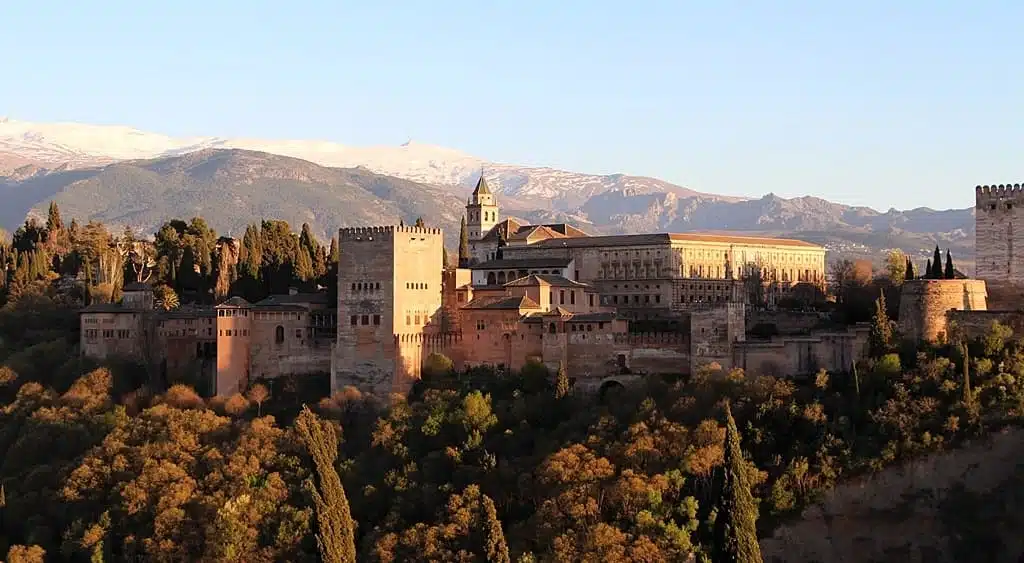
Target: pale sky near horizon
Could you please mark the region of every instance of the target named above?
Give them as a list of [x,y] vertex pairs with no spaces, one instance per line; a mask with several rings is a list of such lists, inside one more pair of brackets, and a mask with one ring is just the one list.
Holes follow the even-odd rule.
[[262,138],[325,139],[351,145],[398,144],[410,140],[450,147],[493,161],[548,166],[583,172],[645,174],[706,192],[752,196],[773,192],[784,197],[808,195],[881,209],[926,206],[941,209],[973,206],[974,185],[1024,181],[1024,64],[1024,2],[757,2],[611,1],[417,2],[178,0],[173,2],[8,0],[0,8],[0,115],[28,121],[68,121],[125,125],[176,136],[207,135]]

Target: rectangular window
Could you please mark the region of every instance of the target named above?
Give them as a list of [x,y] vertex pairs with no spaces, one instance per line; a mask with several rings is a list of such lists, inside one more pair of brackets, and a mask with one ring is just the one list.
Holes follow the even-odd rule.
[[365,326],[369,324],[369,315],[362,315],[361,324]]
[[298,338],[302,338],[302,329],[295,329],[295,337]]
[[415,318],[415,325],[420,325],[421,323],[421,319],[420,315],[416,315]]
[[356,326],[358,323],[358,318],[356,315],[352,315],[350,318],[350,322],[352,326]]
[[573,290],[571,291],[570,292],[570,304],[574,305],[576,300],[575,301],[575,296],[576,292],[577,291]]
[[560,290],[560,304],[565,304],[565,292],[564,290]]
[[594,306],[594,296],[593,294],[589,294],[589,300],[588,298],[589,306],[592,307]]
[[378,314],[373,316],[373,324],[378,327],[381,323],[381,316]]
[[407,326],[410,325],[411,325],[411,317],[410,315],[406,315],[405,322]]
[[656,303],[660,303],[661,302],[660,295],[655,295],[655,301]]

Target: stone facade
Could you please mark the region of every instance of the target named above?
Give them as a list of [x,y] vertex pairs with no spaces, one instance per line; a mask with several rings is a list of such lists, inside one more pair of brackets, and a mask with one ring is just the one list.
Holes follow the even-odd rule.
[[967,279],[941,280],[917,279],[904,282],[901,292],[899,319],[899,330],[903,337],[913,340],[942,341],[947,338],[948,312],[952,310],[967,311],[987,311],[987,301],[986,282],[981,280]]
[[976,232],[975,245],[976,277],[986,281],[997,300],[993,304],[994,308],[1015,308],[1017,300],[1024,294],[1024,221],[1024,188],[1019,184],[976,186]]
[[337,342],[332,365],[332,392],[351,385],[379,394],[406,392],[419,377],[424,335],[438,334],[441,322],[443,281],[442,276],[443,239],[441,229],[399,226],[363,227],[339,230],[338,319]]

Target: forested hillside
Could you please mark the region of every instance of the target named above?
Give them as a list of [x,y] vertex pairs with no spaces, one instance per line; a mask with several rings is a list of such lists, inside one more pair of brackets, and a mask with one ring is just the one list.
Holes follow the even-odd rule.
[[[66,226],[55,206],[46,225],[25,225],[2,250],[6,271],[0,315],[0,551],[9,561],[523,561],[759,561],[756,535],[767,536],[840,484],[1019,423],[1024,412],[1024,350],[1011,330],[996,324],[982,340],[935,347],[901,346],[882,305],[875,314],[871,357],[847,373],[821,373],[806,382],[707,367],[690,378],[652,378],[605,400],[572,391],[570,372],[549,373],[538,364],[504,376],[483,368],[455,374],[444,357],[429,357],[426,376],[409,398],[370,398],[351,388],[327,398],[325,382],[315,377],[256,382],[242,396],[202,398],[185,382],[158,382],[132,362],[97,363],[78,357],[77,309],[88,300],[117,299],[117,284],[150,273],[165,307],[241,291],[274,291],[278,285],[317,281],[300,263],[327,255],[320,273],[330,277],[332,254],[308,235],[292,233],[287,224],[270,221],[249,229],[236,266],[222,279],[217,235],[200,220],[167,222],[153,247],[127,245],[98,224]],[[990,540],[978,530],[957,537],[961,550]]]

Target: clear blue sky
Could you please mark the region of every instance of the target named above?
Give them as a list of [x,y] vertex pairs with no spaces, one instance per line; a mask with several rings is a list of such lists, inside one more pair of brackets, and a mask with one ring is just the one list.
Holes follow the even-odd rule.
[[701,2],[519,1],[511,2],[177,0],[168,2],[7,0],[0,11],[0,113],[17,119],[122,124],[169,134],[328,139],[353,145],[398,144],[409,139],[456,148],[492,160],[600,173],[620,172],[654,176],[704,191],[743,195],[811,195],[884,209],[924,206],[940,208],[973,206],[973,185],[1024,181],[1024,2],[757,2]]

